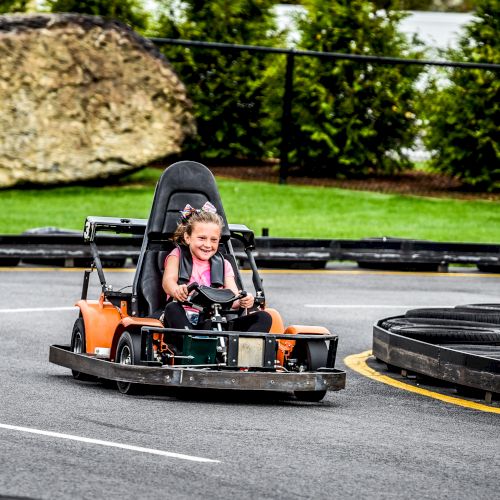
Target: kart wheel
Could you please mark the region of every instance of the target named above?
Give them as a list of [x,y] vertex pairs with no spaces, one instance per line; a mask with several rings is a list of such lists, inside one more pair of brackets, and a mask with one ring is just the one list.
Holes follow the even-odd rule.
[[325,396],[327,391],[325,390],[320,390],[318,391],[295,391],[294,394],[296,398],[300,401],[314,402],[318,402],[322,400]]
[[309,341],[297,341],[294,349],[291,355],[292,358],[296,358],[298,361],[297,365],[304,365],[307,371],[315,371],[319,368],[327,366],[326,365],[328,354],[328,348],[325,341],[317,340],[313,340]]
[[[134,365],[139,360],[140,354],[140,339],[132,337],[129,332],[124,331],[119,339],[117,347],[116,362],[125,365]],[[141,385],[127,382],[116,381],[117,387],[120,393],[129,395],[133,394],[137,394],[141,392]]]
[[310,371],[314,371],[324,366],[325,368],[328,354],[328,348],[326,342],[322,341],[309,341],[306,348],[307,350],[307,358],[309,369]]
[[[80,317],[75,321],[72,333],[71,340],[71,351],[75,353],[86,353],[86,349],[85,328],[83,318]],[[95,380],[95,377],[86,374],[72,369],[72,376],[77,380]]]

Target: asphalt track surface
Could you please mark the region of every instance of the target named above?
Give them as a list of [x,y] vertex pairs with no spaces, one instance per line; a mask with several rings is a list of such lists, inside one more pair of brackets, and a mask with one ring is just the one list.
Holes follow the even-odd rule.
[[[300,403],[293,399],[215,396],[182,400],[167,392],[154,392],[138,397],[121,395],[117,390],[100,384],[74,381],[69,370],[48,363],[49,344],[68,343],[77,311],[70,308],[80,295],[82,271],[20,268],[0,271],[0,498],[107,498],[171,498],[175,499],[262,498],[403,498],[500,499],[498,476],[500,461],[499,415],[450,404],[379,383],[347,369],[347,390],[328,394],[322,403]],[[340,335],[338,366],[343,367],[344,357],[370,349],[374,321],[419,306],[451,306],[463,303],[499,302],[500,276],[452,272],[446,275],[371,272],[342,267],[338,270],[305,273],[267,272],[263,274],[269,304],[281,311],[286,323],[323,325]],[[132,283],[131,271],[107,272],[108,281],[118,287]],[[95,274],[92,289],[97,291]]]

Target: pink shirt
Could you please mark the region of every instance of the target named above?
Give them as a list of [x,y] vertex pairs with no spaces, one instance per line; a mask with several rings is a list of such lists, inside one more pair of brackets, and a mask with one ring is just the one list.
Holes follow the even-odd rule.
[[[195,282],[201,285],[211,286],[210,261],[200,260],[193,255],[192,258],[193,263],[191,276],[188,284]],[[224,259],[224,277],[233,277],[235,276],[233,268],[228,260]],[[169,257],[174,256],[180,259],[180,249],[177,247],[168,254],[165,260],[165,267]]]

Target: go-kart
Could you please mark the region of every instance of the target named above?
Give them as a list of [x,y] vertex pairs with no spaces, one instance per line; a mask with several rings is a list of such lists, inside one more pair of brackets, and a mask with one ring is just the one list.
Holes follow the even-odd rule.
[[[329,392],[345,388],[345,372],[334,368],[338,341],[338,336],[319,326],[291,325],[285,328],[279,312],[267,306],[261,279],[252,254],[255,244],[254,233],[245,226],[228,224],[214,178],[206,167],[196,162],[180,161],[167,168],[158,181],[149,220],[101,217],[87,217],[84,228],[84,240],[89,243],[94,260],[90,270],[85,270],[81,298],[77,303],[80,313],[73,327],[70,345],[54,345],[50,347],[49,361],[71,369],[75,379],[98,379],[115,381],[120,392],[129,394],[140,391],[146,384],[186,388],[269,391],[294,393],[299,400],[319,401]],[[227,289],[190,285],[189,305],[200,312],[203,322],[192,329],[165,328],[160,318],[168,299],[161,286],[165,256],[176,246],[171,240],[182,210],[187,203],[199,208],[207,201],[211,201],[224,221],[219,250],[233,267],[238,290],[244,289],[232,243],[243,247],[251,271],[255,295],[254,308],[267,311],[273,317],[270,332],[244,332],[232,330],[232,323],[237,316],[246,312],[230,308],[239,297]],[[116,291],[106,281],[95,236],[102,231],[144,236],[143,242],[130,292]],[[97,300],[87,299],[90,273],[96,269],[102,292]]]

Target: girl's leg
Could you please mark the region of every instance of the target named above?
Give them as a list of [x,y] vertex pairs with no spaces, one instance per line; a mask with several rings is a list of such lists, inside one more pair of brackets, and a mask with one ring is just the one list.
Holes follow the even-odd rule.
[[165,309],[163,322],[165,327],[170,328],[184,329],[186,328],[191,329],[193,328],[191,324],[188,320],[184,309],[180,303],[173,301],[168,303]]
[[272,318],[270,314],[264,311],[257,311],[257,312],[249,314],[245,316],[241,316],[235,319],[233,323],[233,329],[237,331],[260,332],[269,332],[272,324]]

